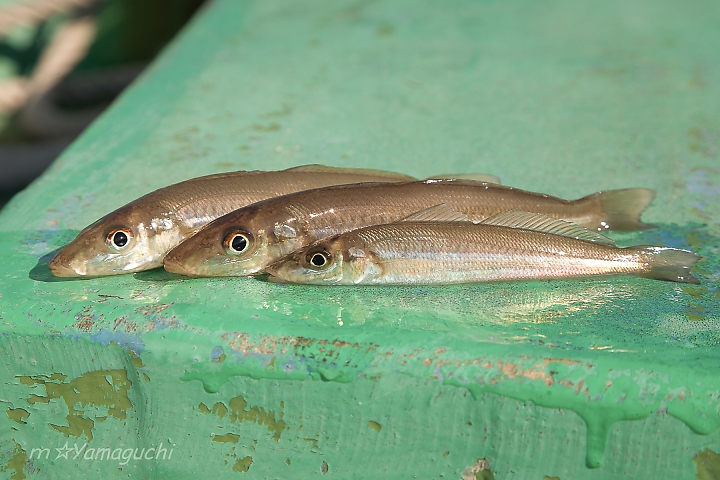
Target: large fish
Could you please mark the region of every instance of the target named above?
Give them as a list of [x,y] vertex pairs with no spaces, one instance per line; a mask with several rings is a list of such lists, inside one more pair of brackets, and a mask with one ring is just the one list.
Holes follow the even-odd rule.
[[49,266],[53,274],[60,277],[101,276],[135,272],[160,267],[166,253],[213,219],[244,206],[269,198],[302,190],[333,185],[366,182],[396,182],[416,179],[406,175],[376,170],[328,167],[317,165],[307,165],[280,171],[240,171],[199,177],[156,190],[116,210],[87,227],[53,259]]
[[166,270],[190,276],[238,276],[254,274],[286,255],[318,240],[366,226],[395,222],[415,212],[440,204],[445,204],[477,221],[510,209],[521,209],[567,220],[596,229],[632,230],[648,227],[639,220],[640,214],[653,199],[654,191],[645,189],[631,189],[602,192],[572,201],[493,184],[466,180],[429,180],[405,183],[349,185],[310,190],[267,200],[238,210],[217,219],[171,251],[164,260]]
[[552,279],[622,274],[676,282],[698,284],[698,280],[688,271],[701,257],[684,250],[643,245],[619,249],[608,237],[567,222],[531,213],[512,211],[503,213],[476,224],[458,217],[451,221],[430,221],[412,218],[392,224],[370,226],[323,240],[292,254],[267,268],[272,280],[293,283],[347,285],[358,284],[438,284],[538,279]]

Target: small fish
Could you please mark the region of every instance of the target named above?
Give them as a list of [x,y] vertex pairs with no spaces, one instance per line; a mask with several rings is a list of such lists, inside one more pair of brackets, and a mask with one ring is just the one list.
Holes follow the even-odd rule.
[[465,220],[436,222],[403,221],[392,224],[371,226],[323,240],[294,253],[265,269],[272,276],[269,280],[291,283],[344,285],[365,284],[450,284],[475,282],[586,277],[598,275],[629,275],[697,285],[698,281],[688,271],[701,257],[689,251],[647,245],[619,248],[608,238],[568,222],[526,212],[511,211],[502,213],[477,224]]
[[166,253],[213,219],[244,206],[272,197],[307,189],[333,185],[366,182],[394,182],[416,180],[406,175],[376,170],[328,167],[319,165],[307,165],[280,171],[239,171],[199,177],[156,190],[112,212],[86,228],[50,262],[49,267],[54,275],[60,277],[91,277],[129,273],[160,267]]
[[631,189],[602,192],[572,201],[498,185],[468,180],[427,180],[401,183],[349,185],[310,190],[267,200],[238,210],[217,219],[171,251],[164,260],[166,271],[192,276],[240,276],[254,274],[286,255],[318,240],[366,226],[396,222],[418,211],[443,203],[477,221],[510,209],[521,209],[567,220],[597,229],[639,229],[649,227],[639,221],[640,214],[653,199],[654,191],[645,189]]

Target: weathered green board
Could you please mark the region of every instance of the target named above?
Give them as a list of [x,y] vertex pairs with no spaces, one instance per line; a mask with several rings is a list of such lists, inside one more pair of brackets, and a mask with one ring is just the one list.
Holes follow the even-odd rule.
[[[662,479],[720,479],[720,349],[720,118],[720,4],[714,1],[624,0],[589,2],[558,0],[361,2],[219,0],[211,4],[133,87],[30,188],[15,198],[0,215],[0,314],[1,390],[0,468],[7,478],[316,478],[333,478]],[[158,271],[94,280],[59,281],[46,270],[50,255],[94,219],[152,189],[196,175],[245,168],[276,169],[304,163],[388,168],[419,176],[451,171],[492,172],[507,184],[573,199],[601,189],[641,186],[655,188],[659,195],[643,219],[660,227],[643,233],[614,235],[620,244],[646,243],[693,249],[707,258],[694,270],[702,285],[688,286],[634,278],[410,288],[322,288],[276,285],[253,279],[188,279]]]

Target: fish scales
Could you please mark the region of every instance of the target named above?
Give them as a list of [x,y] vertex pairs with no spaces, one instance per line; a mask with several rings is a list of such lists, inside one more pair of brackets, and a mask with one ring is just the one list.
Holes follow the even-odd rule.
[[[454,282],[460,279],[480,281],[518,279],[536,279],[636,272],[648,261],[639,253],[628,254],[617,248],[539,232],[509,229],[505,227],[487,226],[472,227],[461,223],[428,224],[406,225],[401,224],[369,229],[357,233],[358,238],[378,260],[380,267],[390,283],[406,280],[428,279],[434,282]],[[352,243],[352,233],[347,240]]]
[[[275,172],[249,171],[232,172],[196,178],[159,189],[131,202],[100,219],[86,228],[52,260],[49,266],[54,275],[63,277],[100,276],[135,272],[160,267],[166,253],[213,219],[237,209],[268,198],[308,189],[341,184],[368,182],[393,182],[413,180],[410,176],[389,172],[308,165]],[[119,246],[110,243],[110,237],[119,231],[123,245]]]
[[366,227],[317,242],[289,255],[266,268],[266,272],[278,280],[293,283],[336,284],[440,284],[497,281],[569,278],[624,274],[685,283],[699,283],[688,271],[701,258],[694,253],[682,250],[644,245],[624,248],[582,239],[549,233],[552,228],[562,227],[565,222],[555,221],[543,231],[463,221],[441,222],[406,222]]
[[[614,225],[613,221],[597,211],[595,199],[603,195],[595,194],[573,202],[554,197],[487,183],[464,180],[428,180],[430,181],[387,184],[346,185],[309,190],[271,199],[234,211],[210,223],[200,232],[171,251],[165,258],[165,268],[169,271],[191,276],[240,276],[253,274],[292,251],[323,238],[370,225],[396,222],[417,212],[443,204],[476,222],[501,212],[522,207],[538,213],[575,222],[593,218],[589,225],[596,229]],[[639,221],[640,213],[652,198],[651,191],[643,189],[629,189],[618,191],[605,192],[605,196],[638,197],[643,201],[631,203],[636,228],[644,227]],[[235,233],[248,236],[243,251],[230,250],[227,243]]]

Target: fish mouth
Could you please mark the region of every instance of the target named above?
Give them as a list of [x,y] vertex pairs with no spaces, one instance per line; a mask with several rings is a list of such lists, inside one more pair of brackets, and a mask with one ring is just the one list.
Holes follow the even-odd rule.
[[194,277],[198,277],[199,275],[185,267],[182,263],[172,258],[169,258],[166,256],[163,263],[165,270],[171,273],[180,274],[185,276]]
[[60,261],[58,261],[58,257],[56,257],[47,265],[53,275],[57,277],[61,277],[65,278],[70,277],[79,277],[84,275],[79,274],[76,270]]

